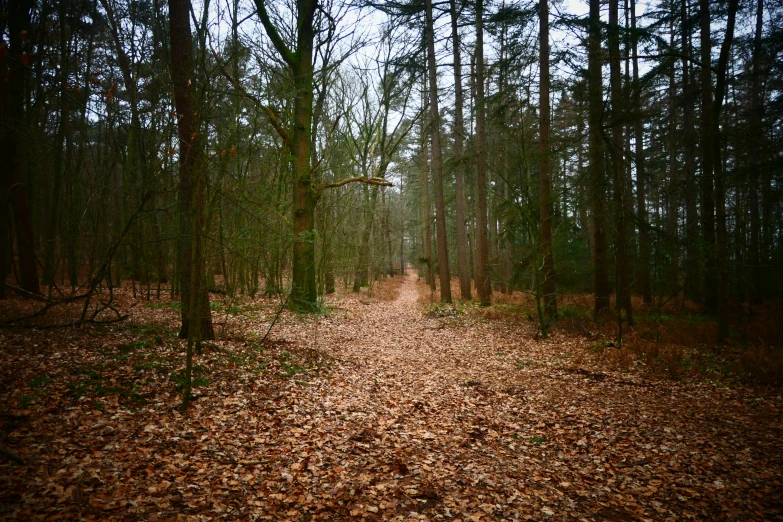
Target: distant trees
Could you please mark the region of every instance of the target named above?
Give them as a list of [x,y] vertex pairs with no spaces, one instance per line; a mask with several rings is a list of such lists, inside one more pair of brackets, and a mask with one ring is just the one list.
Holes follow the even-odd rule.
[[[95,1],[8,0],[0,17],[0,273],[13,291],[63,296],[95,281],[110,288],[127,282],[135,296],[151,299],[166,291],[182,300],[183,336],[191,332],[192,296],[200,317],[200,337],[210,336],[208,291],[289,296],[290,308],[318,311],[321,294],[352,286],[359,291],[410,263],[426,270],[428,283],[448,303],[452,271],[459,277],[460,298],[492,303],[492,290],[529,292],[542,299],[542,328],[558,315],[558,293],[591,292],[596,319],[629,322],[637,315],[681,298],[719,318],[721,340],[731,335],[731,323],[749,318],[755,306],[782,293],[781,114],[781,7],[769,2],[664,1],[640,15],[635,2],[610,2],[606,13],[592,0],[586,17],[550,16],[548,0],[525,4],[489,4],[479,1],[369,3],[363,7],[324,1],[233,0],[225,4],[206,3],[198,14],[183,0]],[[392,35],[395,45],[374,41],[369,26],[374,17],[386,17],[378,34]],[[581,38],[579,42],[559,37],[562,29]]]

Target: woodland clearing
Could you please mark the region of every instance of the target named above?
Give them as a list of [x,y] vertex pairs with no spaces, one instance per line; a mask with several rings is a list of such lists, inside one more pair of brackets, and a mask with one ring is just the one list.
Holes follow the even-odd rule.
[[[128,291],[118,292],[118,307],[131,318],[115,325],[46,330],[13,328],[0,330],[0,401],[0,445],[23,459],[23,464],[0,456],[0,517],[23,520],[533,520],[783,520],[783,401],[779,390],[700,380],[655,378],[635,368],[616,372],[585,354],[588,341],[557,331],[541,340],[530,321],[498,321],[479,314],[427,309],[419,302],[427,288],[410,275],[389,280],[374,295],[346,293],[327,298],[325,315],[283,313],[268,338],[262,340],[276,311],[274,300],[237,300],[215,304],[217,340],[206,342],[196,360],[195,399],[187,413],[180,413],[179,374],[184,350],[176,335],[179,313],[175,302],[132,299]],[[2,315],[23,301],[7,300]]]

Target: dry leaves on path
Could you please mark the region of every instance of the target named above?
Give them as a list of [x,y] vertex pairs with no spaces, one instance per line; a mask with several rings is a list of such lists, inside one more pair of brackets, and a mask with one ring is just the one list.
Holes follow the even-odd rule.
[[650,381],[634,373],[615,373],[571,362],[584,346],[565,335],[538,341],[526,324],[489,321],[473,315],[430,317],[419,307],[416,277],[396,278],[400,293],[394,301],[349,294],[335,299],[327,317],[285,315],[266,343],[259,344],[273,310],[271,303],[248,304],[243,313],[224,316],[224,339],[207,344],[197,359],[197,399],[185,416],[178,411],[177,377],[183,348],[174,337],[177,311],[128,305],[135,325],[50,332],[5,330],[2,335],[0,445],[22,456],[24,466],[0,457],[0,516],[23,519],[268,520],[643,520],[783,520],[781,396],[739,387],[725,388],[698,382]]

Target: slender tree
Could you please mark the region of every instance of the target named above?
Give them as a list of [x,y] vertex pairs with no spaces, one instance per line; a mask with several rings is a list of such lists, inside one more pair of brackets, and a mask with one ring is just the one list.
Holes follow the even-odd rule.
[[437,77],[435,47],[435,39],[432,6],[432,0],[425,0],[425,9],[427,21],[427,58],[429,82],[430,114],[430,130],[432,153],[432,165],[436,215],[436,235],[438,250],[438,272],[440,283],[441,303],[451,303],[452,299],[451,294],[448,245],[446,234],[446,224],[443,182],[443,170],[440,117],[437,84]]
[[489,252],[487,210],[487,169],[486,146],[486,118],[484,76],[484,56],[483,47],[484,43],[483,20],[483,0],[476,0],[476,37],[475,60],[475,86],[476,126],[475,130],[476,180],[476,250],[475,273],[476,284],[480,302],[482,306],[490,306],[492,290],[489,271]]
[[471,300],[471,282],[468,268],[469,254],[467,239],[467,225],[465,193],[465,161],[463,157],[464,139],[464,97],[462,81],[461,44],[458,15],[456,0],[450,0],[451,29],[454,66],[454,117],[453,128],[455,179],[455,199],[457,250],[457,263],[460,286],[460,297],[465,300]]
[[[171,70],[178,127],[179,149],[179,184],[178,189],[179,233],[179,254],[182,326],[179,333],[180,338],[195,339],[208,339],[214,337],[207,287],[202,281],[203,265],[201,246],[201,237],[204,224],[205,191],[203,147],[203,139],[199,127],[199,108],[195,99],[194,55],[190,26],[190,0],[169,0],[169,19],[171,46]],[[193,323],[200,325],[199,329],[191,330]],[[189,350],[189,361],[192,354]]]
[[611,117],[612,121],[610,154],[613,177],[613,209],[615,230],[614,235],[617,283],[617,310],[626,310],[626,319],[629,324],[633,324],[633,319],[630,292],[630,270],[628,256],[628,237],[626,221],[626,181],[624,155],[623,122],[624,114],[621,69],[619,11],[619,0],[610,0],[609,12],[608,38],[610,71]]
[[[650,270],[650,254],[649,223],[647,218],[646,199],[646,180],[644,138],[644,122],[642,114],[637,113],[633,121],[635,160],[636,182],[636,209],[639,232],[639,254],[636,269],[639,289],[645,303],[652,303],[652,294]],[[641,89],[639,69],[638,44],[639,40],[637,28],[636,1],[630,0],[630,10],[632,35],[632,58],[633,78],[632,82],[633,106],[636,111],[642,111]],[[669,116],[674,119],[675,111]],[[672,157],[672,162],[676,158]],[[676,175],[676,171],[672,174]]]
[[539,244],[543,259],[543,267],[540,274],[542,281],[542,286],[545,310],[550,319],[557,314],[557,301],[554,274],[554,260],[552,244],[552,204],[550,166],[550,101],[549,40],[549,17],[548,0],[539,0],[539,53],[540,75],[539,114],[539,197],[540,233]]
[[593,286],[595,295],[594,314],[598,316],[609,310],[611,290],[607,265],[606,204],[605,167],[602,131],[603,98],[602,94],[603,88],[601,70],[602,66],[600,4],[600,0],[590,0],[588,27],[588,121],[591,205],[593,221],[593,258],[594,282]]
[[33,2],[29,0],[9,0],[4,9],[0,8],[0,13],[7,15],[7,19],[0,23],[0,29],[7,23],[9,40],[8,44],[0,40],[4,53],[0,60],[0,157],[0,253],[0,287],[0,297],[4,297],[7,268],[12,262],[12,245],[9,235],[9,217],[13,214],[13,220],[19,264],[18,280],[21,288],[32,293],[39,293],[39,285],[32,218],[28,196],[27,181],[23,178],[21,145],[24,125],[27,66],[29,59],[24,38],[30,28],[30,18]]

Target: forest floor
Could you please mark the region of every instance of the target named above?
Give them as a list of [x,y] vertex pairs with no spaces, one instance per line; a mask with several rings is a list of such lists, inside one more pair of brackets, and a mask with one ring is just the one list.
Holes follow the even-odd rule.
[[[461,520],[783,520],[783,400],[780,390],[693,379],[655,378],[634,368],[615,372],[584,356],[586,341],[557,331],[547,339],[537,338],[531,322],[487,319],[483,314],[422,306],[420,296],[428,291],[411,275],[389,281],[372,295],[341,294],[327,300],[328,314],[303,316],[285,312],[266,340],[261,341],[276,312],[274,300],[248,299],[218,302],[214,315],[218,339],[207,342],[196,359],[196,399],[184,415],[179,409],[183,347],[176,337],[179,313],[174,302],[137,300],[124,291],[116,303],[131,319],[113,326],[54,329],[2,329],[0,337],[0,446],[24,459],[22,464],[0,455],[0,518],[27,520]],[[14,312],[15,302],[0,307],[0,318]]]

